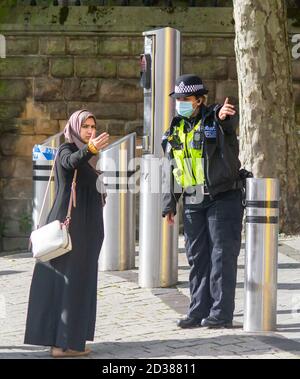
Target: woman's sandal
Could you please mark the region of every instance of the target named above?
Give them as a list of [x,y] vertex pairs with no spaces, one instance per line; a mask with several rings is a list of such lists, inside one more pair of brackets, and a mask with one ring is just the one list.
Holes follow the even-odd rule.
[[72,357],[86,356],[87,355],[91,353],[91,349],[87,348],[85,348],[85,351],[77,351],[70,349],[63,351],[62,348],[55,347],[51,347],[51,356],[55,358]]

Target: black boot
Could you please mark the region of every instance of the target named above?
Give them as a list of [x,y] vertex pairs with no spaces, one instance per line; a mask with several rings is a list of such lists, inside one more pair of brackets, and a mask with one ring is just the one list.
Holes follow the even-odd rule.
[[186,316],[188,317],[186,317],[182,319],[177,320],[177,326],[181,328],[192,328],[201,327],[201,321],[202,320],[193,318]]
[[203,319],[201,323],[201,326],[211,328],[232,328],[232,321],[227,321],[218,319],[214,317],[209,316],[209,317]]

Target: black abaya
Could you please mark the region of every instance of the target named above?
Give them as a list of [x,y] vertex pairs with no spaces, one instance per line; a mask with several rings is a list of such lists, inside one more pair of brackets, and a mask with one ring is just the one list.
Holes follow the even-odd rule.
[[101,195],[96,188],[96,182],[98,175],[88,162],[93,155],[89,152],[86,145],[79,151],[75,144],[66,143],[60,146],[55,169],[56,191],[55,200],[46,222],[57,220],[64,221],[66,216],[69,200],[74,169],[78,168],[76,190],[76,208],[72,208],[72,217],[69,230],[72,242],[72,250],[64,255],[45,263],[38,262],[35,266],[31,286],[24,343],[38,345],[53,346],[80,351],[84,351],[86,341],[94,338],[96,314],[97,288],[98,259],[104,236],[102,204]]

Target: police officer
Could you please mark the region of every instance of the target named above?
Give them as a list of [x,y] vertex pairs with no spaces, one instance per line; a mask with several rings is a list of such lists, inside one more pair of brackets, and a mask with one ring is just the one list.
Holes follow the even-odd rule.
[[235,130],[238,122],[234,106],[226,99],[223,105],[205,106],[205,96],[208,92],[200,77],[193,75],[182,75],[176,80],[175,91],[170,94],[176,101],[177,116],[172,120],[170,127],[163,136],[162,147],[170,163],[164,173],[165,178],[171,177],[170,184],[163,196],[163,217],[167,217],[168,223],[173,225],[176,206],[182,192],[184,203],[184,231],[187,257],[190,267],[189,285],[191,298],[188,313],[185,318],[178,320],[177,325],[182,328],[189,328],[203,326],[211,328],[232,327],[237,268],[237,259],[240,251],[243,210],[242,201],[242,183],[239,176],[240,162],[238,158],[239,149]]

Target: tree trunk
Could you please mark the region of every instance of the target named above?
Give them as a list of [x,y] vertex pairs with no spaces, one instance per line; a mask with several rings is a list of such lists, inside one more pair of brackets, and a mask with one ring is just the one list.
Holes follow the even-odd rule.
[[288,234],[300,232],[300,159],[299,136],[296,131],[294,109],[290,54],[288,39],[286,9],[284,0],[234,0],[234,12],[236,37],[235,42],[239,88],[240,122],[240,155],[243,166],[252,171],[255,177],[264,177],[279,178],[281,191],[280,214],[280,231]]

